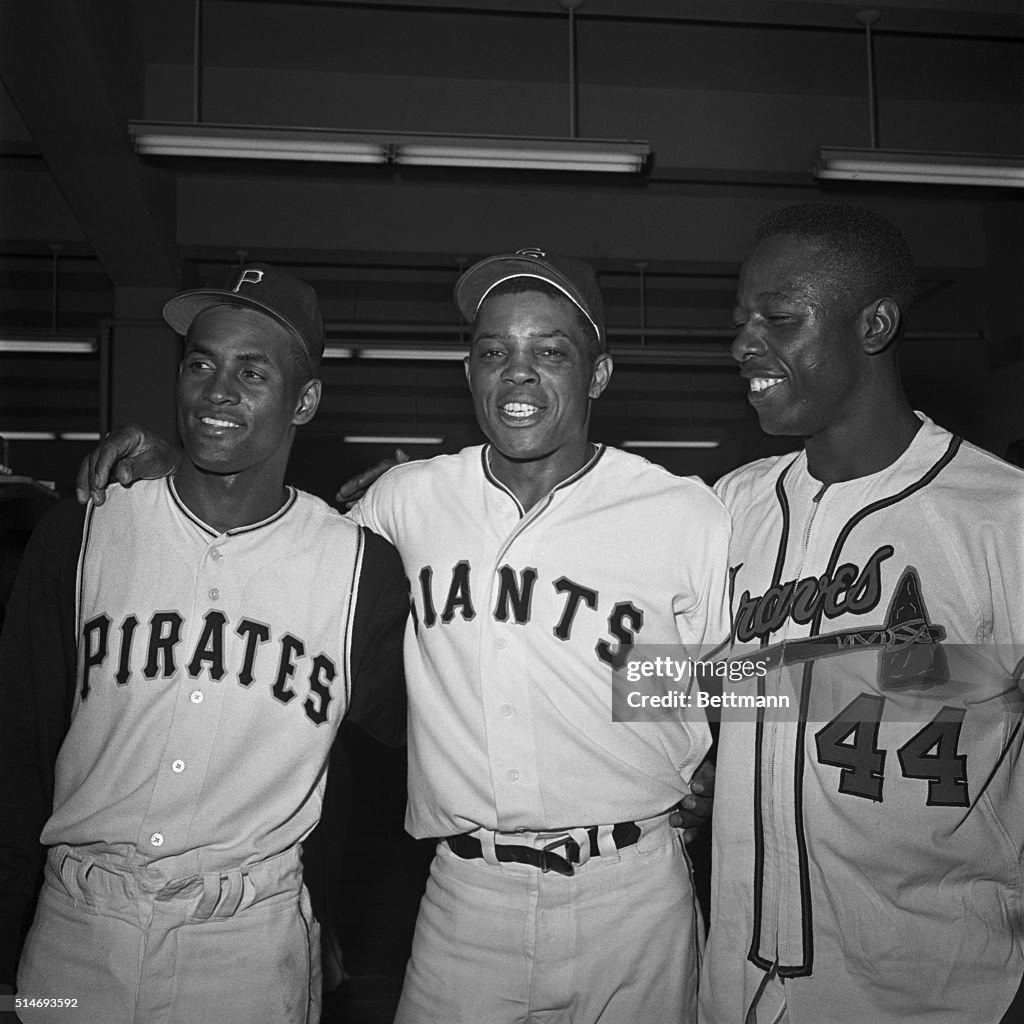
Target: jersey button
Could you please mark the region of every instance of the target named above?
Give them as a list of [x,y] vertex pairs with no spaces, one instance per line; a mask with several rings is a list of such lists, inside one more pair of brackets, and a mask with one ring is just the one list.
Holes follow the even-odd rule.
[[197,704],[201,703],[204,698],[203,692],[199,690],[194,690],[190,695],[190,699],[192,703]]
[[209,598],[215,601],[220,598],[220,592],[218,588],[214,588],[209,591]]
[[211,551],[211,558],[214,560],[219,560],[223,557],[221,550],[216,548]]
[[498,638],[495,643],[495,647],[499,650],[503,650],[507,648],[508,644],[507,640],[503,638]]
[[180,774],[185,770],[185,763],[182,759],[178,759],[172,762],[172,772]]
[[155,847],[159,847],[163,845],[164,839],[163,835],[158,832],[151,835],[150,840],[151,845]]
[[508,779],[512,782],[518,781],[520,774],[517,769],[511,769],[508,773]]
[[507,703],[501,706],[501,714],[505,717],[511,717],[513,713],[513,706]]

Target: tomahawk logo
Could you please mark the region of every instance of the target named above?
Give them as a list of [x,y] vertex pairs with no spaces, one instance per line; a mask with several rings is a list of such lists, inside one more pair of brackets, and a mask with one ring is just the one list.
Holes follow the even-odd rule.
[[880,648],[878,663],[878,683],[882,690],[926,689],[949,681],[948,661],[940,643],[947,636],[944,627],[930,622],[922,594],[917,570],[907,566],[898,582],[882,625],[834,632],[772,645],[759,651],[753,661],[765,663],[768,668],[798,664],[843,654],[855,649]]
[[263,270],[248,268],[241,273],[236,284],[231,291],[237,294],[243,284],[258,284],[262,281],[264,274]]
[[546,258],[547,253],[536,248],[525,248],[523,249],[517,250],[516,255],[520,255],[540,259]]
[[879,655],[878,681],[882,689],[897,690],[912,688],[927,688],[949,681],[949,672],[946,656],[939,642],[947,637],[945,629],[928,621],[928,615],[920,590],[920,582],[914,568],[907,568],[899,581],[888,610],[884,631],[883,648]]

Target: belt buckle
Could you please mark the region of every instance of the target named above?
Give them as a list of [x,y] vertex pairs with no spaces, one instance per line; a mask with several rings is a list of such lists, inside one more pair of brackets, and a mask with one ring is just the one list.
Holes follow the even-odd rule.
[[[541,850],[541,870],[544,874],[552,870],[561,875],[574,876],[574,865],[579,863],[580,851],[579,846],[571,836],[566,834],[544,845]],[[563,857],[553,852],[560,847],[565,847],[565,856]]]

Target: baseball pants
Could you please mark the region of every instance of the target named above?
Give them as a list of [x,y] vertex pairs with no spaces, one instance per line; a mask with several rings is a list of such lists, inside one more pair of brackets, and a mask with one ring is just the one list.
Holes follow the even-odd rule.
[[320,982],[319,932],[302,879],[299,847],[241,870],[207,873],[156,885],[151,874],[132,870],[125,859],[105,855],[99,860],[69,846],[56,846],[49,851],[43,889],[19,967],[18,995],[23,997],[76,999],[75,1008],[19,1009],[22,1021],[97,1024],[315,1024],[319,1020]]
[[528,864],[497,862],[487,844],[504,841],[543,847],[552,834],[501,836],[478,831],[487,859],[463,860],[439,842],[418,916],[411,956],[395,1024],[687,1024],[696,1019],[696,987],[704,932],[692,889],[690,865],[679,834],[662,815],[643,831],[637,845],[616,851],[608,829],[601,841],[602,853],[577,866],[572,877],[543,871]]

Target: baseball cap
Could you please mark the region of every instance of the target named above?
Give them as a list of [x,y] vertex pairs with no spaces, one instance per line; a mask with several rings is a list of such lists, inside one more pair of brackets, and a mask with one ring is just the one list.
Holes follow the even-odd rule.
[[296,335],[308,352],[315,370],[324,351],[324,324],[317,296],[312,287],[283,270],[263,263],[230,267],[218,273],[201,288],[184,291],[171,298],[163,307],[163,316],[166,322],[180,334],[186,334],[195,317],[204,310],[216,305],[235,305],[253,308],[268,315]]
[[524,248],[513,253],[493,256],[478,262],[463,273],[455,287],[456,304],[468,323],[474,320],[481,305],[491,291],[506,280],[523,277],[537,278],[554,286],[581,310],[594,327],[603,347],[605,343],[604,310],[602,298],[594,270],[589,264],[575,258],[534,248]]

